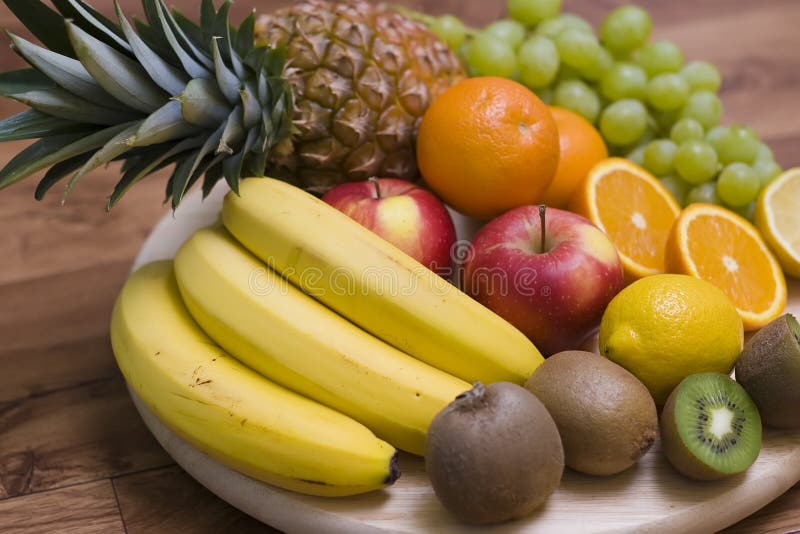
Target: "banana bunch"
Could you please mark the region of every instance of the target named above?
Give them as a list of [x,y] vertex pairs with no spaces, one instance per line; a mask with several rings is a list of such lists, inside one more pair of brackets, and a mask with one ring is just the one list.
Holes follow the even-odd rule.
[[273,179],[248,179],[224,200],[221,226],[199,230],[182,245],[173,262],[155,262],[134,273],[121,292],[112,319],[112,343],[117,361],[131,387],[164,423],[187,441],[229,467],[279,487],[314,495],[349,495],[381,488],[399,477],[395,447],[421,456],[432,418],[475,380],[523,382],[544,359],[527,338],[502,319],[347,216],[297,188]]
[[180,292],[190,312],[204,331],[224,349],[260,374],[297,392],[354,418],[397,447],[422,456],[428,426],[435,415],[458,395],[471,388],[468,383],[411,357],[359,328],[283,279],[240,245],[223,229],[205,229],[197,232],[180,248],[175,259],[175,272]]
[[477,380],[488,383],[504,380],[522,384],[544,360],[535,346],[516,328],[388,242],[329,205],[297,187],[269,178],[243,180],[237,194],[229,194],[225,197],[222,215],[224,225],[238,241],[282,276],[343,316],[379,338],[422,361],[471,383]]
[[379,439],[366,427],[342,414],[267,380],[227,354],[205,335],[189,314],[180,297],[170,260],[146,265],[134,273],[123,287],[112,314],[111,341],[116,360],[128,383],[147,406],[171,429],[195,447],[226,465],[255,478],[283,488],[312,495],[341,496],[367,492],[393,483],[399,475],[396,450],[393,446]]

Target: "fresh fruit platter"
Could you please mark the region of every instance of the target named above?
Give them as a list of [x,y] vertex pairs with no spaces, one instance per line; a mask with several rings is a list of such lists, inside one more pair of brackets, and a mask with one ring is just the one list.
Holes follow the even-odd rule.
[[121,161],[121,177],[107,198],[109,211],[138,181],[171,166],[164,199],[173,209],[150,236],[118,298],[110,322],[112,350],[143,419],[168,452],[201,483],[247,513],[287,531],[455,531],[475,526],[498,531],[714,531],[745,517],[800,480],[800,289],[799,169],[783,170],[751,127],[721,124],[720,73],[708,61],[687,61],[676,43],[650,40],[653,22],[646,11],[633,5],[615,8],[597,29],[553,0],[508,0],[508,17],[476,30],[449,15],[435,17],[396,6],[349,0],[305,0],[273,13],[253,13],[235,26],[229,22],[229,2],[200,1],[197,13],[182,14],[158,0],[143,0],[144,20],[130,20],[117,4],[114,21],[81,0],[3,0],[41,44],[10,34],[13,48],[31,67],[0,74],[0,93],[31,108],[0,122],[0,141],[37,139],[0,169],[0,189],[44,170],[35,198],[63,183],[63,202],[85,174],[102,165]]

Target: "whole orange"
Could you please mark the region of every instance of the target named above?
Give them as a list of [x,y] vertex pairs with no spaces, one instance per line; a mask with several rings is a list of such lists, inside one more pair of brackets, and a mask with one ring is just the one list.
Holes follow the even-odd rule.
[[521,205],[539,203],[555,174],[559,156],[559,144],[556,124],[547,107],[535,94],[521,84],[507,79],[492,77],[478,77],[461,81],[440,95],[427,110],[420,125],[417,143],[418,163],[423,176],[430,188],[448,204],[463,214],[479,218],[489,218]]
[[570,199],[596,163],[608,157],[608,150],[599,132],[583,117],[571,111],[557,107],[549,107],[550,111],[556,123],[558,129],[560,152],[560,157],[556,174],[543,198],[543,203],[556,208],[566,209]]

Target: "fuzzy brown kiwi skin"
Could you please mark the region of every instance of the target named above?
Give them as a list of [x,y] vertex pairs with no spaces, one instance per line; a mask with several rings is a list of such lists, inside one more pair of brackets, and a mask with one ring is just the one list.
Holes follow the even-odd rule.
[[680,385],[673,390],[664,406],[660,419],[661,441],[663,452],[672,466],[683,475],[694,480],[705,481],[718,480],[729,475],[713,469],[696,459],[692,452],[686,447],[678,432],[675,415],[675,404]]
[[543,402],[558,426],[564,448],[566,465],[579,472],[599,476],[614,475],[631,467],[650,449],[658,434],[658,417],[655,403],[647,388],[633,375],[622,367],[599,355],[583,351],[565,351],[549,357],[525,383],[525,387]]
[[431,423],[426,440],[426,470],[438,498],[447,509],[462,521],[473,524],[497,523],[526,516],[543,504],[558,487],[564,468],[563,450],[557,428],[543,404],[521,386],[506,382],[493,383],[486,386],[477,381],[473,389],[461,395],[438,414]]
[[736,379],[744,388],[755,402],[764,424],[771,427],[796,429],[800,427],[800,338],[800,327],[790,314],[785,314],[767,325],[753,335],[745,346],[741,355],[736,364]]

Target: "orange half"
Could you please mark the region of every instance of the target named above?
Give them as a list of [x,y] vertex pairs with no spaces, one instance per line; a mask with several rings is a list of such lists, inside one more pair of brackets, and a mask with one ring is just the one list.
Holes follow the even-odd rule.
[[745,330],[754,330],[760,328],[779,316],[785,308],[787,299],[786,281],[778,262],[770,251],[756,228],[744,218],[720,206],[710,204],[698,203],[687,207],[678,218],[669,236],[666,249],[666,263],[670,271],[694,276],[712,283],[724,291],[734,304],[742,319]]
[[569,209],[584,216],[606,233],[619,252],[627,282],[666,271],[664,249],[670,230],[680,211],[680,207],[668,190],[649,172],[625,159],[609,157],[593,167],[572,200]]

